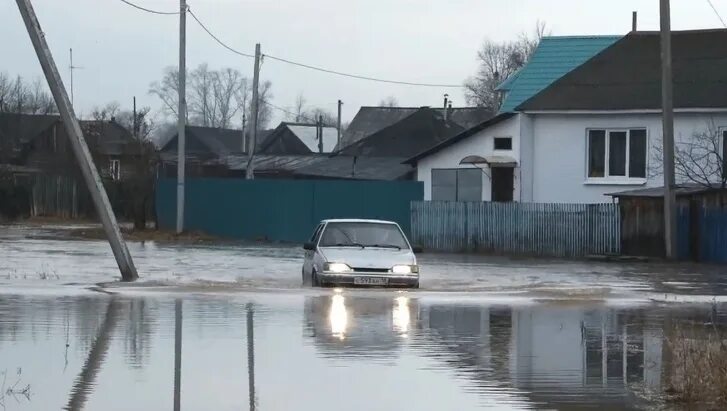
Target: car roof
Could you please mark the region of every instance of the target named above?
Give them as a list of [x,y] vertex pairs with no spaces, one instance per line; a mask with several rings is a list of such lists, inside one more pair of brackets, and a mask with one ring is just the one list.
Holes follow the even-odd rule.
[[372,219],[326,219],[320,223],[367,223],[386,224],[390,224],[395,225],[398,223],[391,221],[380,220]]

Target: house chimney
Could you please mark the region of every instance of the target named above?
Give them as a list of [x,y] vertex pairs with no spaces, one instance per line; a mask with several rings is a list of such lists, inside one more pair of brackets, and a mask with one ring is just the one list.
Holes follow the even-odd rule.
[[637,11],[633,11],[632,14],[632,32],[634,32],[638,31],[638,18]]
[[448,103],[450,104],[450,107],[451,107],[451,103],[450,103],[448,98],[449,96],[448,94],[444,94],[444,98],[443,113],[444,120],[446,123],[447,119]]

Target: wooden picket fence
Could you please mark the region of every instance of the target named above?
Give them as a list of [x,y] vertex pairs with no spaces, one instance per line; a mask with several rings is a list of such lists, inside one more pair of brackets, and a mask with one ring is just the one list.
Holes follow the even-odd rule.
[[494,253],[565,257],[580,257],[588,255],[611,255],[620,253],[620,212],[617,204],[551,204],[529,203],[461,202],[444,202],[419,201],[411,203],[411,220],[412,242],[429,250],[457,252],[489,252]]

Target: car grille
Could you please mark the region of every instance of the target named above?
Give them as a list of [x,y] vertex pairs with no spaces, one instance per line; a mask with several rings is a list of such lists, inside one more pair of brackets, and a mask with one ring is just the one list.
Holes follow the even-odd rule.
[[356,272],[379,273],[388,273],[390,269],[384,268],[363,268],[359,267],[357,268],[353,268],[353,271]]

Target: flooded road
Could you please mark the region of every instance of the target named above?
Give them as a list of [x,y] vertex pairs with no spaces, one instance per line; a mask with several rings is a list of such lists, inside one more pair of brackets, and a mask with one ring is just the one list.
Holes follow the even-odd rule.
[[[660,263],[620,263],[534,259],[516,259],[476,255],[424,254],[418,257],[422,272],[421,293],[464,292],[470,295],[524,299],[591,299],[629,301],[681,301],[698,302],[727,301],[727,278],[725,266],[671,265]],[[171,286],[203,291],[264,290],[279,292],[300,292],[303,249],[294,245],[252,245],[236,244],[207,246],[165,245],[152,242],[128,244],[141,277],[136,287]],[[57,234],[58,226],[48,227],[0,226],[0,286],[7,288],[24,287],[57,289],[112,282],[118,280],[118,271],[109,246],[105,241],[68,240]]]
[[685,305],[617,307],[588,304],[550,304],[516,305],[462,304],[455,301],[394,292],[374,297],[331,290],[320,296],[257,294],[230,296],[108,296],[92,293],[68,297],[5,295],[0,298],[0,367],[8,374],[5,385],[30,386],[30,396],[4,396],[5,407],[11,410],[87,409],[92,410],[173,409],[176,397],[182,410],[264,409],[269,410],[376,410],[574,409],[596,405],[613,409],[649,407],[648,392],[660,392],[668,378],[668,351],[662,338],[685,319],[724,322],[725,310]]
[[645,409],[662,406],[661,397],[671,378],[669,340],[683,324],[712,324],[721,328],[727,321],[726,287],[722,267],[651,264],[626,264],[509,259],[478,256],[422,255],[422,291],[311,289],[300,286],[301,251],[296,247],[246,245],[188,246],[129,243],[143,280],[133,285],[112,284],[116,271],[108,245],[100,241],[76,241],[52,238],[43,228],[5,227],[0,230],[0,410],[84,409],[89,410],[168,409],[351,410],[604,409]]

